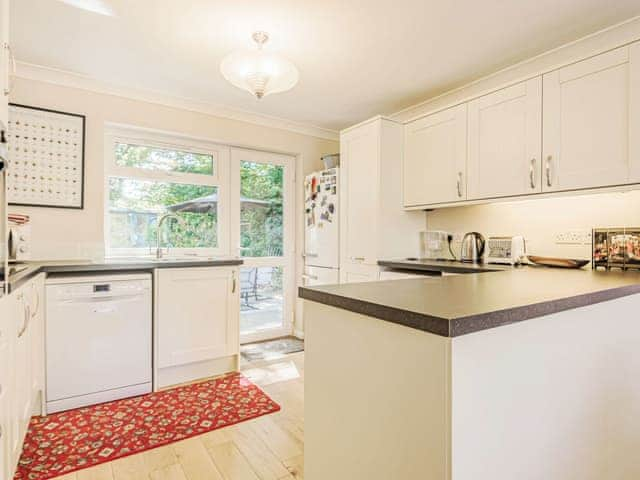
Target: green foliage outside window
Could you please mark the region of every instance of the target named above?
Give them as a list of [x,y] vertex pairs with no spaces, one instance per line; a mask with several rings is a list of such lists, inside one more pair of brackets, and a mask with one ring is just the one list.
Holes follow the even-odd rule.
[[249,257],[281,256],[283,251],[283,183],[284,170],[282,166],[249,162],[242,162],[240,170],[241,180],[241,256]]

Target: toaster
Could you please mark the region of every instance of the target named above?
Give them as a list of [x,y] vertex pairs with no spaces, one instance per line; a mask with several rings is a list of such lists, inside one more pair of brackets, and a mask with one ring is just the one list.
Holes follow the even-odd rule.
[[490,236],[487,242],[488,251],[487,262],[495,264],[517,265],[523,262],[526,252],[525,240],[523,236]]

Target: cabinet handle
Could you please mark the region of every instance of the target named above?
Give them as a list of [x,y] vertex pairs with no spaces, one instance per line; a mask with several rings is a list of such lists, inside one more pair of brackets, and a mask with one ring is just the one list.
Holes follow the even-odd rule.
[[232,293],[234,293],[236,292],[237,282],[236,277],[236,273],[237,272],[233,271],[232,278]]
[[552,184],[550,170],[551,165],[552,157],[553,156],[549,155],[546,160],[546,176],[547,186],[551,188]]
[[536,159],[532,158],[530,162],[530,170],[529,174],[530,180],[530,185],[532,189],[535,189],[535,183],[536,185],[535,178],[535,169]]
[[352,257],[353,262],[354,261],[358,261],[361,262],[365,261],[365,257]]
[[[6,50],[11,66],[11,73],[6,76],[15,76],[17,68],[16,60],[11,47],[6,41],[3,45],[4,50]],[[11,80],[9,79],[6,87],[3,92],[5,96],[9,96],[11,90],[11,86],[10,84]]]
[[308,253],[306,252],[302,254],[303,259],[304,258],[314,258],[318,257],[318,254],[312,253]]
[[30,312],[28,305],[24,305],[24,321],[22,329],[20,330],[18,334],[18,338],[22,337],[26,331],[28,327],[30,318],[31,317]]
[[457,191],[458,197],[462,198],[462,172],[458,172],[457,179]]
[[306,274],[302,274],[302,278],[305,279],[318,280],[318,277],[316,275]]
[[36,294],[36,304],[33,312],[31,315],[32,318],[36,316],[38,314],[40,306],[40,293],[38,289],[37,288],[35,292]]

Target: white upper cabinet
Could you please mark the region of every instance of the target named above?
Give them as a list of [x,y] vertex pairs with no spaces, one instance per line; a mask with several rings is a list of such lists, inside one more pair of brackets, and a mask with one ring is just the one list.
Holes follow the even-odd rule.
[[468,104],[469,145],[467,171],[467,196],[468,200],[521,195],[541,192],[541,174],[542,116],[542,77],[537,77],[474,100]]
[[[630,129],[632,122],[637,122],[638,108],[638,64],[640,60],[637,44],[620,48],[565,67],[545,75],[543,83],[544,94],[543,139],[543,191],[549,192],[620,185],[638,181],[637,150],[638,129],[633,133]],[[634,167],[631,162],[630,153],[636,155]]]
[[378,260],[418,255],[419,231],[424,229],[424,215],[420,212],[407,212],[403,210],[402,171],[403,145],[403,125],[381,117],[376,117],[341,132],[340,141],[341,158],[340,179],[340,262],[341,282],[358,278],[377,279]]
[[410,207],[462,201],[467,198],[466,184],[467,130],[467,105],[463,104],[428,116],[409,123],[405,127],[405,149],[403,175],[404,207]]
[[341,229],[341,253],[344,261],[351,263],[366,263],[375,264],[377,260],[377,218],[379,170],[380,126],[379,122],[371,122],[341,135],[341,202],[342,206]]

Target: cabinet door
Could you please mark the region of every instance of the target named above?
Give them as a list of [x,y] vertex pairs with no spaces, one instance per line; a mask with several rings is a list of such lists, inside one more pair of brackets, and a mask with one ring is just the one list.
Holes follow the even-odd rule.
[[15,310],[11,305],[11,299],[8,295],[0,298],[0,478],[7,479],[14,477],[10,471],[10,453],[12,448],[12,444],[10,440],[11,424],[11,415],[12,403],[10,395],[13,383],[12,374],[12,351],[9,336],[13,334],[13,317]]
[[467,197],[471,200],[537,193],[541,191],[540,175],[541,171],[542,118],[542,77],[537,77],[477,99],[469,103],[469,150],[467,174]]
[[341,219],[341,248],[342,262],[353,263],[375,264],[377,260],[377,219],[378,206],[380,122],[375,121],[354,129],[342,135],[340,148],[341,152],[341,179],[340,183],[342,212]]
[[467,104],[457,106],[412,122],[405,126],[405,152],[403,166],[403,194],[405,207],[454,202],[466,199],[467,118]]
[[379,278],[379,266],[363,265],[347,265],[349,266],[340,269],[340,283],[355,283],[377,281]]
[[631,175],[629,154],[631,137],[637,146],[637,132],[630,132],[630,112],[631,90],[637,92],[638,84],[632,85],[631,72],[637,73],[638,51],[636,46],[627,46],[574,64],[544,75],[543,80],[544,97],[543,102],[543,191],[555,191],[590,188],[630,183]]
[[221,267],[160,269],[157,274],[158,283],[156,301],[157,306],[158,348],[158,367],[163,368],[219,358],[235,354],[238,350],[238,317],[237,276],[236,269]]
[[44,366],[45,362],[44,353],[44,302],[45,274],[40,274],[35,278],[31,284],[31,296],[30,311],[31,319],[29,324],[30,332],[29,336],[30,346],[30,367],[31,391],[30,396],[32,411],[40,412],[42,404],[42,397],[44,389]]
[[29,348],[31,331],[29,327],[30,313],[28,295],[30,284],[26,284],[11,295],[16,297],[14,318],[16,319],[13,334],[13,363],[14,367],[13,386],[11,394],[12,401],[11,414],[11,452],[12,464],[15,465],[20,456],[24,439],[31,414],[30,390],[31,382],[30,373],[31,369]]

